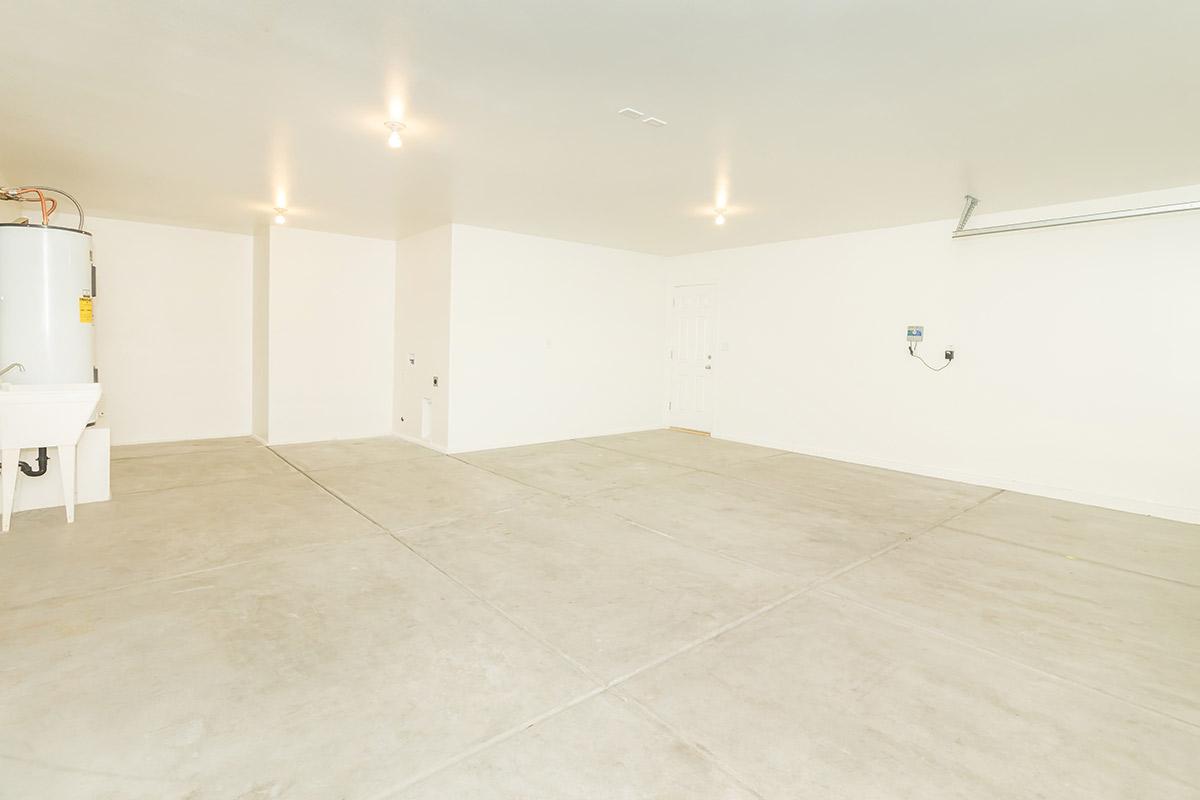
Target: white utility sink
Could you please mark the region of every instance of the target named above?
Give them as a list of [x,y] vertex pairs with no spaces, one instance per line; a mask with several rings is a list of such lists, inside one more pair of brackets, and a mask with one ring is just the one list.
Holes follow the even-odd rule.
[[0,387],[0,477],[2,481],[2,530],[9,531],[21,449],[47,447],[57,448],[62,478],[64,502],[68,522],[73,522],[75,501],[75,449],[84,429],[94,413],[102,392],[101,384],[94,383],[58,384],[16,384],[2,383]]

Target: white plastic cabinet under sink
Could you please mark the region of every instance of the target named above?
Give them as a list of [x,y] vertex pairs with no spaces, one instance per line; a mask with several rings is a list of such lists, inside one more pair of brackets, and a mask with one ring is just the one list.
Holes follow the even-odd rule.
[[101,384],[94,383],[58,384],[5,384],[0,384],[0,477],[2,481],[2,530],[9,531],[17,480],[20,476],[19,463],[21,450],[27,448],[56,448],[60,466],[67,522],[74,522],[76,477],[75,450],[83,431],[95,412],[102,392]]

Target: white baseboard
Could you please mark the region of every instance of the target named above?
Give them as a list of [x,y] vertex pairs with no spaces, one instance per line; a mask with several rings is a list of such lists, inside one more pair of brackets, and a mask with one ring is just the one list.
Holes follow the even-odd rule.
[[394,432],[390,435],[401,440],[427,448],[445,454],[448,452],[445,448],[430,441],[397,432]]
[[934,467],[873,457],[816,447],[797,449],[782,447],[777,443],[730,437],[714,433],[714,438],[783,450],[800,454],[931,477],[1034,495],[1071,502],[1188,523],[1200,524],[1200,509],[1159,503],[1019,480],[953,469]]
[[581,433],[565,436],[556,436],[552,438],[526,439],[517,439],[504,441],[500,443],[488,443],[483,446],[456,447],[443,451],[452,454],[464,453],[540,444],[545,444],[591,438],[595,438],[641,432],[652,430],[660,430],[664,427],[661,423],[648,426],[644,425],[620,429]]

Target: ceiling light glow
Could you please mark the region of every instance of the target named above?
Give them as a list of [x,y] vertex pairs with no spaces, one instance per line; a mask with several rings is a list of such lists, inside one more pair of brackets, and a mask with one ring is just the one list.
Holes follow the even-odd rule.
[[403,143],[401,138],[400,131],[404,130],[406,126],[402,123],[397,121],[389,121],[384,124],[390,131],[387,142],[389,146],[394,149],[401,147]]
[[282,207],[276,207],[275,209],[274,224],[281,225],[286,222],[286,216],[287,209]]
[[726,217],[724,209],[718,209],[715,214],[714,223],[719,226],[724,225],[726,221]]

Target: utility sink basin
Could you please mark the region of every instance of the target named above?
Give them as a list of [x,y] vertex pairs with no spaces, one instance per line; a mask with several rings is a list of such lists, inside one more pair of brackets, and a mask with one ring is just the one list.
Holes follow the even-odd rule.
[[102,393],[102,385],[95,383],[60,384],[18,384],[2,383],[0,387],[0,481],[2,485],[3,531],[8,531],[19,470],[20,450],[26,448],[57,447],[62,476],[64,500],[68,522],[74,520],[75,476],[75,449],[84,429],[94,413]]
[[94,383],[62,384],[16,384],[0,383],[0,450],[28,448],[48,446],[75,445],[95,411],[102,392],[101,384]]

